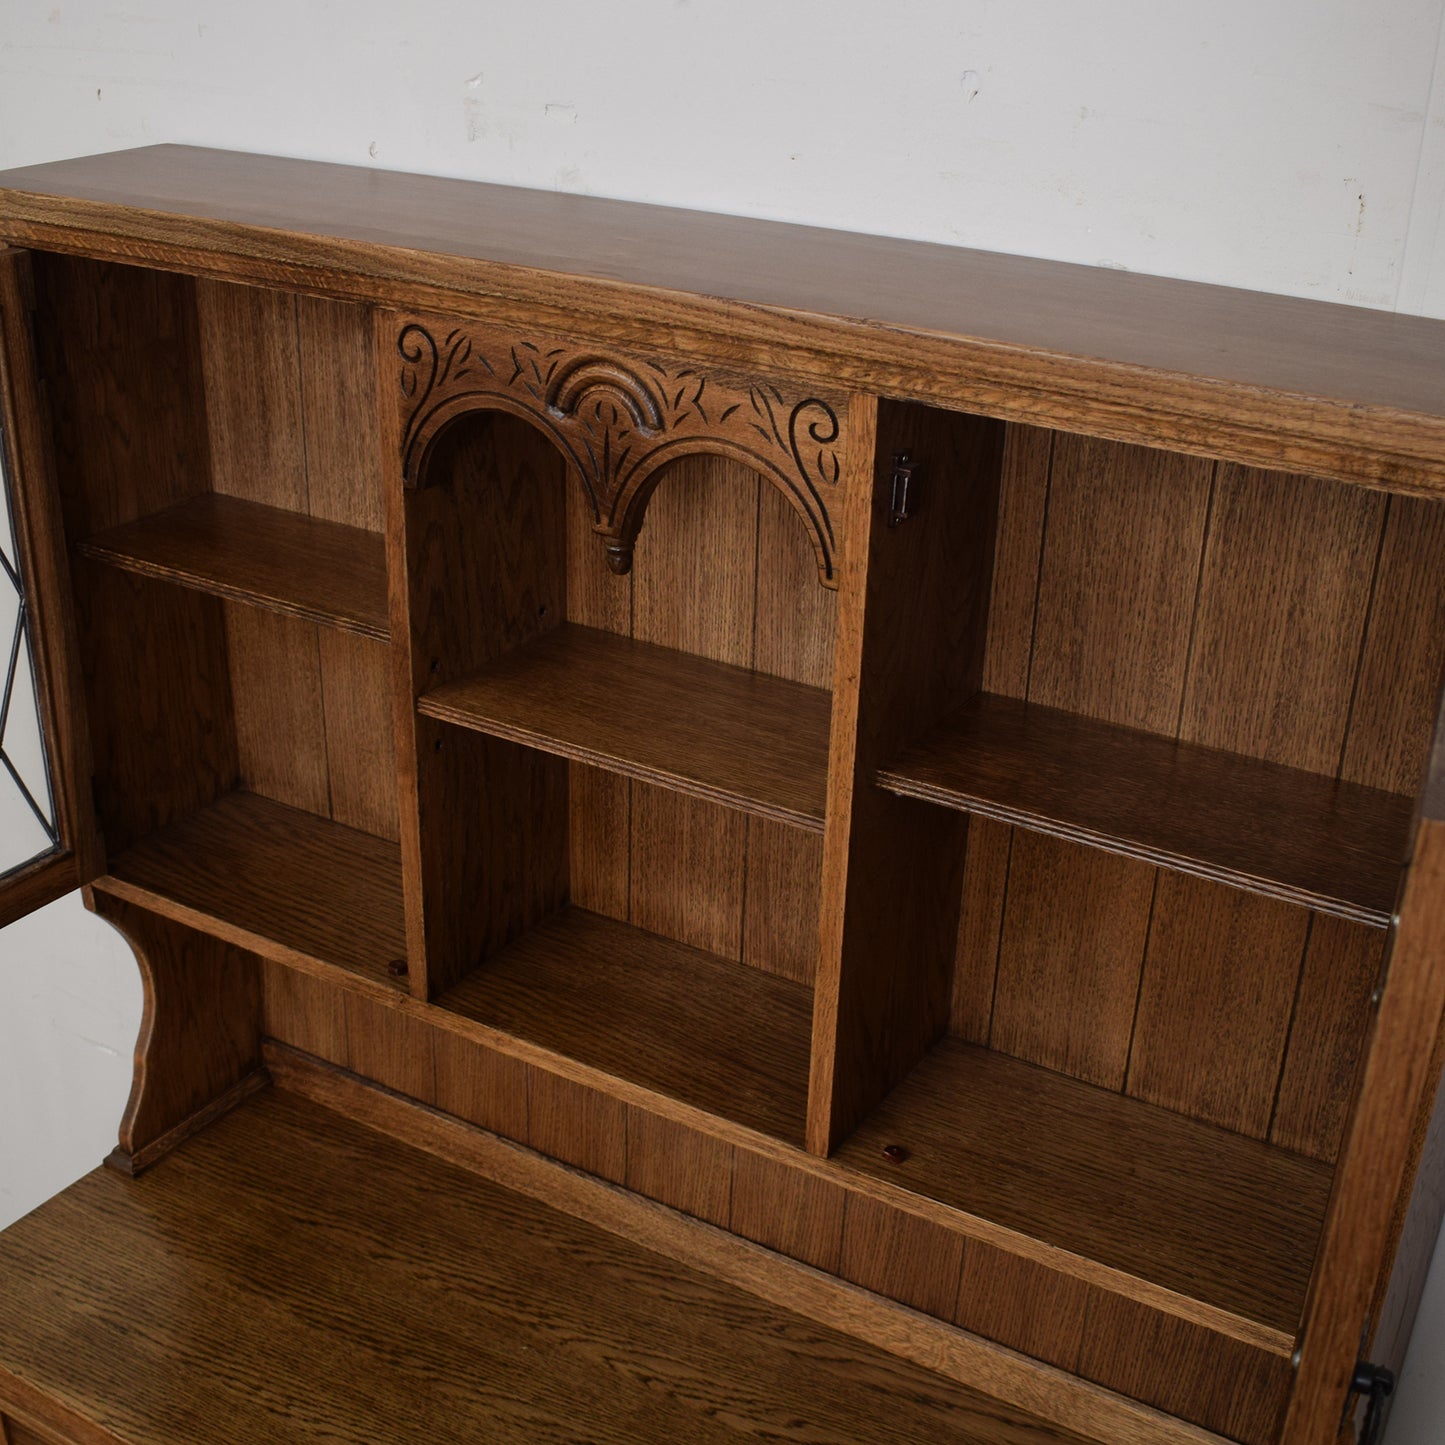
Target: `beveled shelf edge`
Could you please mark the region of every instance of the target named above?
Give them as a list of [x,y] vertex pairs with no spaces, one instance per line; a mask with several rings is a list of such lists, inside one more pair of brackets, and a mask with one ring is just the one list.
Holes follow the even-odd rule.
[[[149,908],[210,935],[389,1007],[433,1028],[442,1029],[562,1079],[594,1089],[688,1127],[942,1227],[1271,1354],[1288,1359],[1297,1344],[1295,1336],[1130,1273],[941,1202],[835,1160],[819,1158],[794,1144],[429,1002],[413,998],[403,986],[384,985],[339,964],[309,955],[107,874],[90,885],[102,892]],[[436,1113],[463,1130],[473,1127]],[[364,1083],[363,1087],[389,1092],[383,1086]],[[334,1070],[334,1065],[318,1063],[321,1069]],[[408,1100],[407,1107],[427,1107]]]
[[474,714],[438,700],[435,693],[427,693],[417,700],[417,712],[430,718],[532,748],[542,752],[742,812],[819,834],[825,830],[825,818],[776,805],[736,792],[637,763],[521,727],[480,719]]
[[1393,909],[1376,909],[1221,866],[1210,866],[1199,859],[1151,847],[1077,825],[1069,825],[1053,817],[1022,808],[1012,807],[918,782],[892,768],[884,768],[875,776],[878,785],[891,793],[993,820],[1064,841],[1071,842],[1306,908],[1316,912],[1382,930],[1391,926]]
[[755,1296],[860,1339],[965,1386],[1018,1405],[1060,1427],[1094,1434],[1102,1445],[1227,1445],[1218,1435],[891,1300],[612,1183],[607,1182],[283,1044],[268,1039],[263,1046],[263,1061],[277,1086],[553,1208],[723,1280]]
[[282,615],[290,616],[335,630],[362,636],[387,644],[391,641],[390,628],[374,626],[361,619],[309,607],[304,604],[263,597],[247,589],[214,581],[180,568],[169,568],[146,562],[106,547],[102,533],[77,543],[76,551],[87,558],[148,579],[159,581]]

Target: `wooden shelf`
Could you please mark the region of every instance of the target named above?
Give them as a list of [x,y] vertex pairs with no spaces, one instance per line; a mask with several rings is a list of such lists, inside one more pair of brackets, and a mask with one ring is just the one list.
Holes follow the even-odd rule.
[[[1288,1349],[1297,1332],[1328,1199],[1332,1171],[1327,1165],[953,1038],[942,1040],[836,1154],[836,1160],[921,1196],[1151,1282],[1278,1334],[1278,1347]],[[890,1144],[908,1151],[903,1163],[890,1163],[881,1153]]]
[[204,495],[88,538],[78,545],[82,554],[132,572],[382,640],[389,639],[384,542],[380,534],[226,496]]
[[802,985],[576,908],[567,908],[491,958],[436,1002],[457,1014],[647,1088],[792,1143],[802,1142],[809,1066],[812,993]]
[[823,830],[831,695],[824,690],[567,623],[506,654],[481,674],[429,691],[417,706],[426,715],[803,828]]
[[233,793],[146,839],[111,861],[110,872],[94,886],[282,963],[318,972],[340,970],[394,992],[406,992],[406,981],[392,976],[387,965],[406,956],[399,847],[393,843],[249,793]]
[[1413,802],[1395,794],[998,696],[982,694],[878,776],[887,790],[981,815],[1225,883],[1370,925],[1386,927],[1392,916],[1410,828]]

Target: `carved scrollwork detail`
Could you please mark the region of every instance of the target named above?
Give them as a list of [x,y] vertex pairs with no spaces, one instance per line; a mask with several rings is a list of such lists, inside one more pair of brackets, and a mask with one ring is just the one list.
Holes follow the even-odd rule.
[[440,433],[458,417],[483,408],[503,409],[524,416],[550,435],[582,480],[613,571],[627,572],[648,499],[666,463],[689,452],[716,452],[739,459],[781,487],[808,526],[824,585],[835,586],[843,398],[821,394],[790,393],[778,384],[745,380],[719,370],[517,338],[477,326],[449,328],[412,319],[399,332],[403,470],[408,486],[425,484],[427,456]]

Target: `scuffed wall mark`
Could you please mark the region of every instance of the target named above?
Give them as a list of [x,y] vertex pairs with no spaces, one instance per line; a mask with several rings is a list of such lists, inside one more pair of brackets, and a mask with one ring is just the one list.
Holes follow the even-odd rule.
[[475,143],[485,138],[487,130],[481,93],[485,73],[479,72],[464,81],[463,111],[466,141]]
[[62,19],[62,13],[61,9],[57,7],[50,11],[47,18],[50,24],[59,24]]
[[960,87],[964,94],[966,103],[970,103],[979,95],[980,79],[978,72],[971,70],[965,70],[960,77]]
[[1354,231],[1355,236],[1358,238],[1361,234],[1363,228],[1366,206],[1365,195],[1361,192],[1358,196],[1358,209]]
[[98,86],[96,93],[96,98],[99,103],[102,99],[102,89]]
[[368,147],[368,154],[372,159],[376,159],[379,154],[379,147],[377,142],[373,140]]
[[571,103],[545,103],[543,109],[545,115],[553,120],[575,124],[577,120],[577,110]]

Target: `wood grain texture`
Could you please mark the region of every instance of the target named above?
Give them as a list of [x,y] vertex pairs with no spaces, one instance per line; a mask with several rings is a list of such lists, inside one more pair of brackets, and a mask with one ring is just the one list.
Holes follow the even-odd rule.
[[1187,1322],[1148,1312],[1133,1301],[1100,1297],[1091,1301],[1079,1371],[1087,1377],[1250,1445],[1272,1445],[1277,1440],[1282,1413],[1293,1378],[1290,1361],[1265,1354],[1234,1341],[1221,1341]]
[[949,1031],[967,1042],[987,1044],[991,1025],[1013,836],[1013,830],[984,817],[973,817],[969,823]]
[[572,907],[535,927],[436,1000],[443,1007],[480,1024],[792,1143],[801,1139],[806,1083],[810,997],[805,987]]
[[1347,779],[1414,796],[1423,781],[1445,664],[1445,523],[1445,510],[1419,499],[1390,498],[1341,775]]
[[267,960],[263,967],[263,1030],[266,1036],[343,1067],[350,1067],[344,994],[313,975]]
[[789,1309],[972,1389],[986,1389],[998,1403],[1009,1401],[1064,1429],[1083,1429],[1107,1445],[1218,1445],[1214,1435],[1070,1375],[1057,1371],[749,1242],[543,1158],[536,1153],[399,1098],[360,1079],[275,1045],[265,1053],[268,1069],[281,1087],[339,1112],[411,1148],[417,1148],[575,1218],[597,1226],[770,1303]]
[[601,1091],[559,1076],[533,1069],[528,1072],[529,1143],[540,1152],[594,1175],[620,1183],[626,1178],[628,1151],[628,1106]]
[[295,296],[281,291],[202,280],[195,285],[210,444],[212,489],[218,493],[303,514],[309,511]]
[[142,575],[382,640],[388,637],[385,566],[381,538],[355,527],[316,519],[268,505],[208,494],[87,537],[79,545],[83,554]]
[[939,1318],[952,1319],[957,1299],[964,1247],[961,1236],[932,1222],[889,1209],[864,1196],[851,1195],[844,1211],[840,1272],[842,1277]]
[[226,640],[240,785],[249,792],[324,817],[330,817],[330,784],[317,628],[310,623],[229,603],[225,605]]
[[423,714],[606,769],[804,827],[821,829],[825,802],[829,697],[826,691],[572,624],[550,630],[464,680],[428,689],[418,704]]
[[1099,1291],[1077,1278],[1003,1251],[974,1238],[965,1242],[959,1292],[953,1318],[960,1325],[1028,1355],[1072,1371],[1077,1369],[1088,1308]]
[[1108,1088],[1124,1086],[1155,879],[1155,871],[1135,862],[1020,832],[1014,839],[1008,874],[1008,909],[998,947],[998,965],[988,1043],[997,1050]]
[[1118,724],[1160,732],[1173,732],[1188,659],[1189,633],[1212,474],[1209,463],[1167,452],[1060,434],[1054,445],[1028,693],[1029,700]]
[[432,1039],[436,1071],[436,1107],[481,1128],[525,1143],[529,1138],[528,1112],[529,1068],[520,1061],[481,1046],[444,1029],[434,1029]]
[[569,835],[569,901],[580,907],[625,922],[629,917],[631,882],[631,841],[632,783],[627,777],[572,763],[568,771]]
[[282,1432],[354,1442],[423,1436],[436,1441],[558,1442],[576,1439],[580,1425],[599,1445],[650,1440],[716,1442],[804,1433],[844,1445],[930,1440],[975,1445],[1082,1445],[1078,1432],[977,1392],[579,1219],[571,1218],[298,1099],[267,1094],[209,1132],[152,1178],[143,1197],[126,1181],[96,1173],[5,1236],[0,1259],[8,1287],[0,1296],[0,1392],[19,1376],[30,1382],[25,1398],[62,1399],[120,1436],[171,1445],[213,1438],[258,1445]]
[[372,350],[372,316],[369,308],[304,297],[296,298],[299,385],[304,433],[308,511],[314,517],[378,533],[384,530],[381,481],[382,456],[374,383],[375,360]]
[[746,1149],[737,1148],[734,1161],[730,1229],[735,1233],[832,1275],[840,1272],[846,1191],[837,1184],[800,1171]]
[[[217,600],[87,563],[77,566],[77,619],[86,683],[97,818],[108,853],[113,856],[237,786],[239,775],[222,604]],[[145,649],[133,648],[137,636],[148,640]]]
[[742,961],[766,971],[810,986],[816,975],[822,858],[822,838],[767,819],[750,818],[747,829],[747,875],[743,916]]
[[390,666],[387,649],[373,641],[321,629],[317,636],[325,727],[330,816],[338,822],[396,843],[399,835],[397,762],[394,734]]
[[1332,775],[1340,762],[1384,518],[1385,498],[1346,485],[1230,466],[1220,467],[1201,577],[1190,680],[1178,726],[1181,739]]
[[116,898],[87,889],[87,905],[122,934],[138,961],[144,989],[143,1015],[136,1047],[132,1089],[119,1129],[119,1149],[138,1163],[158,1141],[177,1131],[261,1068],[262,983],[260,959],[224,942],[193,931]]
[[628,1108],[626,1139],[627,1146],[626,1187],[683,1212],[726,1228],[731,1217],[735,1150],[731,1146],[678,1123],[634,1106]]
[[349,1068],[398,1092],[427,1104],[436,1102],[437,1077],[432,1045],[434,1032],[424,1021],[348,990],[344,1000]]
[[1187,743],[1033,704],[983,693],[880,773],[880,783],[891,790],[1107,850],[1382,927],[1393,911],[1410,826],[1411,798],[1287,766]]
[[837,589],[820,586],[815,560],[796,512],[774,486],[760,485],[758,491],[757,546],[757,592],[754,641],[751,664],[756,670],[815,687],[832,688],[837,604]]
[[[1292,1349],[1329,1192],[1330,1170],[1315,1161],[977,1047],[945,1039],[837,1152],[838,1162],[904,1190],[1175,1292],[1174,1312],[1188,1314],[1197,1301],[1199,1322],[1285,1356]],[[903,1163],[889,1163],[881,1151],[890,1143],[908,1151]],[[1113,1290],[1128,1290],[1127,1280],[1115,1277]]]
[[1006,427],[1000,471],[999,503],[983,685],[988,691],[1020,698],[1027,698],[1039,594],[1039,576],[1056,434],[1042,428],[1011,424]]
[[1353,1100],[1355,1080],[1371,1016],[1371,994],[1380,978],[1387,936],[1330,918],[1315,917],[1310,928],[1269,1137],[1279,1145],[1331,1162],[1337,1157]]
[[1318,1286],[1312,1291],[1305,1319],[1300,1364],[1281,1439],[1284,1445],[1305,1445],[1335,1429],[1344,1412],[1349,1381],[1360,1344],[1376,1323],[1382,1283],[1394,1262],[1441,1075],[1441,1020],[1445,1013],[1445,980],[1435,962],[1445,941],[1445,923],[1438,904],[1445,885],[1445,775],[1438,727],[1430,772],[1380,1003],[1367,1042],[1358,1093],[1343,1147],[1317,1267]]
[[38,350],[48,398],[56,472],[68,537],[73,541],[169,507],[208,490],[211,467],[194,284],[187,278],[135,267],[102,264],[56,256],[34,256]]
[[340,969],[388,992],[399,987],[387,966],[405,954],[397,849],[384,841],[253,795],[232,794],[113,858],[109,875],[97,881],[98,890],[142,905],[273,960],[319,973]]
[[1267,1138],[1310,921],[1304,910],[1166,873],[1160,879],[1139,996],[1127,1090],[1132,1095],[1257,1138]]
[[636,786],[632,789],[629,920],[637,927],[732,961],[741,958],[746,878],[744,867],[750,821],[742,814],[707,801],[654,787]]
[[[1003,429],[990,423],[883,403],[871,414],[856,397],[848,413],[859,434],[848,439],[846,455],[874,458],[871,466],[851,463],[837,657],[808,1132],[809,1149],[827,1154],[908,1071],[948,1023],[966,828],[942,811],[890,797],[872,785],[882,763],[977,690],[982,670]],[[903,452],[925,467],[917,521],[889,527],[892,458]]]
[[1027,420],[1429,492],[1440,445],[1437,324],[1415,318],[980,252],[579,197],[180,147],[153,148],[14,171],[0,177],[0,238],[363,299],[385,295],[395,304],[566,328],[583,312],[595,337],[649,346],[659,326],[703,353],[877,388]]

